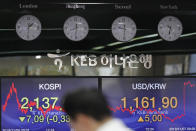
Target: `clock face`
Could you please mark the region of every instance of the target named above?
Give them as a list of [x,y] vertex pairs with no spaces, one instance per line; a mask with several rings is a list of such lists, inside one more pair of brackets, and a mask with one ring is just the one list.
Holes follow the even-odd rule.
[[115,38],[119,41],[130,41],[131,39],[135,37],[137,29],[135,22],[130,18],[125,16],[121,16],[123,17],[117,17],[119,18],[115,19],[112,25],[112,33],[114,37]]
[[87,21],[82,17],[78,16],[73,16],[71,17],[70,17],[65,21],[64,26],[64,30],[65,36],[69,39],[73,41],[80,41],[84,39],[88,34],[89,28]]
[[34,16],[30,15],[27,15],[23,16],[17,21],[16,26],[16,31],[19,37],[24,40],[29,41],[36,39],[41,33],[41,24],[39,20]]
[[183,27],[181,22],[178,18],[171,16],[166,16],[168,17],[164,17],[159,23],[158,26],[158,30],[159,34],[164,40],[169,41],[174,41],[178,39],[181,35],[183,31]]

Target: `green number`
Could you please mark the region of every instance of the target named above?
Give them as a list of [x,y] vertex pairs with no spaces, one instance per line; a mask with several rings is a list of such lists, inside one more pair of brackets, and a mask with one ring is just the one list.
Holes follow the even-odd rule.
[[45,97],[41,100],[46,104],[41,106],[45,109],[48,109],[50,106],[49,100],[50,101],[48,97]]
[[36,103],[36,107],[38,110],[39,106],[39,97],[38,97],[35,99],[34,100]]
[[59,116],[55,115],[53,117],[53,122],[57,122],[58,121],[58,117]]
[[58,97],[51,97],[51,100],[55,100],[54,101],[52,105],[52,108],[54,108],[56,104],[57,100],[58,102]]
[[40,116],[36,115],[34,117],[34,122],[39,122],[39,117]]
[[44,116],[42,114],[40,117],[40,122],[44,122]]
[[28,117],[27,121],[29,124],[31,117],[31,115],[27,115],[27,119]]
[[62,115],[61,118],[61,122],[66,122],[66,120],[65,115]]
[[21,102],[25,101],[23,105],[22,103],[21,109],[28,109],[28,105],[27,107],[29,101],[27,97],[23,97],[21,100]]

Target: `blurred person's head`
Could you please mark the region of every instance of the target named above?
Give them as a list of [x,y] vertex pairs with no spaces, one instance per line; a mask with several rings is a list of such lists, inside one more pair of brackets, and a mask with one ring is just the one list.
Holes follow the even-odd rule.
[[66,95],[63,103],[63,107],[66,112],[71,118],[71,124],[73,128],[77,131],[94,131],[103,123],[111,118],[111,113],[107,106],[108,106],[108,104],[104,96],[95,89],[81,89],[76,91],[75,91]]

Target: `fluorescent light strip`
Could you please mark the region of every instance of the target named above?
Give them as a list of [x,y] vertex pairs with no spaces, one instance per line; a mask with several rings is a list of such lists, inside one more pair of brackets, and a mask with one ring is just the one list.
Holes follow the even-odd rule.
[[17,29],[0,29],[0,31],[15,31]]
[[[159,35],[157,34],[153,34],[145,36],[137,37],[127,42],[129,42],[130,42],[143,39],[147,38],[151,38],[156,37]],[[113,46],[121,44],[128,43],[126,42],[113,42],[115,43],[111,43],[106,46]]]
[[[123,50],[135,47],[140,46],[147,45],[155,43],[162,41],[164,40],[160,39],[156,39],[158,40],[149,41],[145,42],[132,45],[119,48],[117,49],[119,50]],[[190,36],[196,35],[196,32],[192,33],[190,33],[182,35],[181,34],[181,38],[187,37]]]
[[151,44],[156,43],[164,40],[160,39],[156,39],[158,40],[154,40],[140,43],[132,45],[122,47],[117,49],[118,50],[123,50],[135,47],[140,46]]
[[196,35],[196,32],[192,32],[194,33],[190,33],[182,35],[180,36],[182,37],[186,37]]
[[49,28],[47,29],[41,29],[44,30],[48,31],[59,30],[63,30],[63,28]]
[[99,50],[105,48],[105,46],[100,46],[92,48],[92,50]]
[[[105,46],[100,46],[92,48],[94,50],[99,50],[105,48],[107,46],[111,46],[109,47],[118,45],[126,43],[128,42],[114,42],[115,43],[111,43]],[[143,36],[135,38],[130,41],[127,41],[129,42],[143,39],[147,38],[151,38],[156,37],[159,35],[157,34],[150,34],[152,35]]]
[[101,29],[91,28],[88,30],[96,30],[94,31],[98,30],[96,31],[103,30],[112,30],[110,29]]
[[[63,28],[49,28],[47,29],[40,29],[43,30],[63,30]],[[0,31],[15,31],[17,29],[0,29]]]

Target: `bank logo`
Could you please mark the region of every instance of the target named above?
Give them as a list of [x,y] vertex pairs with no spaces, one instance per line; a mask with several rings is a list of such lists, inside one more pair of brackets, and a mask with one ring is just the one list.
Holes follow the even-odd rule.
[[59,58],[67,56],[71,53],[69,52],[65,54],[59,54],[61,53],[60,49],[57,49],[56,52],[56,54],[49,53],[46,55],[50,58],[55,59],[54,62],[55,65],[58,66],[58,71],[60,72],[62,68],[63,64],[63,61]]
[[120,66],[123,68],[128,68],[135,69],[139,68],[139,65],[144,65],[142,66],[146,69],[150,69],[152,66],[152,55],[148,54],[135,55],[135,54],[126,55],[124,54],[123,56],[113,55],[112,54],[108,55],[102,55],[98,57],[95,55],[71,55],[70,54],[70,52],[62,54],[60,50],[58,48],[56,51],[56,54],[49,53],[46,55],[50,58],[54,59],[54,65],[57,66],[58,66],[58,70],[60,73],[62,66],[66,64],[61,60],[61,58],[66,56],[70,55],[70,58],[70,62],[72,67],[76,66],[81,67],[85,67],[89,66],[90,67],[94,67],[98,66],[98,64],[102,66],[106,66],[110,68],[112,68],[115,66]]

